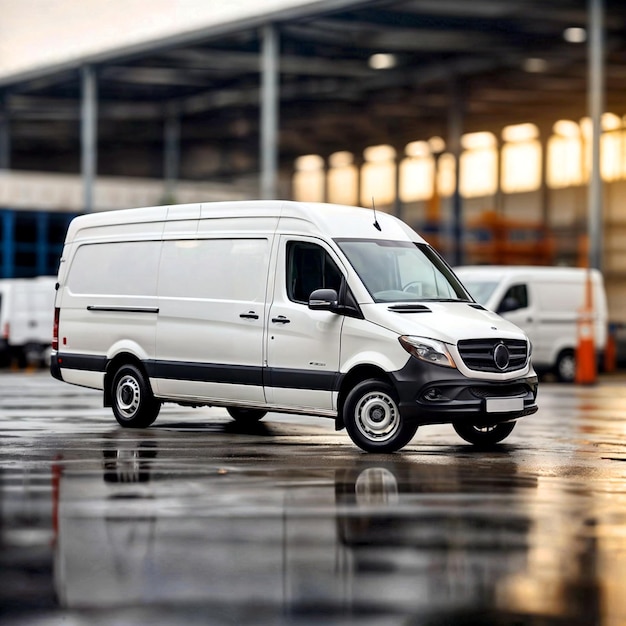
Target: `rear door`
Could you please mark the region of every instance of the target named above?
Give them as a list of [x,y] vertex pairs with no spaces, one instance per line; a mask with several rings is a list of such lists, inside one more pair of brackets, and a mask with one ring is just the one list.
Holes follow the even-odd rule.
[[313,311],[308,308],[308,300],[311,292],[319,288],[333,288],[339,291],[344,273],[341,263],[333,251],[323,242],[315,238],[283,236],[278,240],[278,252],[271,307],[268,314],[266,395],[269,402],[278,406],[298,409],[333,410],[333,393],[338,377],[340,358],[340,338],[344,317],[328,311]]

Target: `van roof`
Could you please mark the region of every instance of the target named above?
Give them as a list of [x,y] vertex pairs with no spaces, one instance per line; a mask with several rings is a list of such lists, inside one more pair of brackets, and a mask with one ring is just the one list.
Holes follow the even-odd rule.
[[[156,225],[167,221],[238,217],[245,218],[275,218],[281,221],[281,229],[290,232],[321,232],[333,238],[349,237],[355,238],[397,239],[424,242],[423,238],[403,222],[388,213],[360,207],[321,203],[274,200],[253,200],[186,204],[137,208],[102,212],[79,216],[72,221],[67,233],[66,242],[74,241],[81,230],[106,226],[132,224],[136,226],[144,223]],[[380,230],[375,225],[376,220]]]

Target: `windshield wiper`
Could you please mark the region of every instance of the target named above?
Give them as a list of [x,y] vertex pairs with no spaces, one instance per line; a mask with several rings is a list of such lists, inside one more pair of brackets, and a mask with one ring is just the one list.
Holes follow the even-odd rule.
[[468,303],[473,301],[467,299],[453,298],[419,298],[418,301],[437,302],[459,302]]

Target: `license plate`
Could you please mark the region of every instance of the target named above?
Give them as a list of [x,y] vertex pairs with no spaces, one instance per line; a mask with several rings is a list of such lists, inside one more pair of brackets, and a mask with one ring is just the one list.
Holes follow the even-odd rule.
[[491,413],[495,413],[519,411],[523,410],[524,406],[523,398],[486,398],[486,412]]

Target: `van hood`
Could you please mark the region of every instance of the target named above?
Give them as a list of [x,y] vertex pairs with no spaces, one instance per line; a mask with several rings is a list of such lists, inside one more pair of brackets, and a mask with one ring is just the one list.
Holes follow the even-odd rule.
[[491,338],[526,339],[526,335],[520,328],[477,303],[463,302],[423,301],[414,303],[380,303],[360,305],[366,319],[400,335],[412,335],[430,338],[456,345],[459,340],[483,338]]

